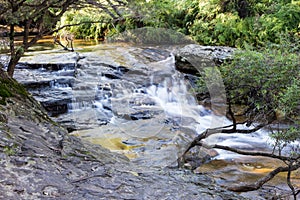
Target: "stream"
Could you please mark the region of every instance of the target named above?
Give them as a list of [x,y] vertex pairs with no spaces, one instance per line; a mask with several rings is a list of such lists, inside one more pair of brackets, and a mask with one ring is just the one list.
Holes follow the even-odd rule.
[[[32,52],[22,59],[15,72],[15,78],[27,88],[37,100],[41,102],[53,119],[68,129],[71,134],[125,155],[134,163],[145,166],[158,167],[177,167],[177,159],[195,137],[207,128],[219,127],[231,123],[226,117],[217,114],[197,103],[193,93],[193,88],[190,82],[182,73],[175,70],[175,56],[169,51],[154,47],[137,47],[124,44],[101,44],[95,46],[85,47],[69,53],[57,49]],[[213,150],[203,166],[195,170],[196,173],[207,173],[216,178],[217,182],[221,184],[232,184],[242,182],[254,181],[277,166],[279,162],[271,159],[247,157],[223,151]],[[237,147],[246,150],[256,150],[269,151],[271,147],[267,132],[261,130],[249,135],[235,134],[217,134],[208,138],[206,142]],[[285,184],[281,176],[272,182],[277,185]]]

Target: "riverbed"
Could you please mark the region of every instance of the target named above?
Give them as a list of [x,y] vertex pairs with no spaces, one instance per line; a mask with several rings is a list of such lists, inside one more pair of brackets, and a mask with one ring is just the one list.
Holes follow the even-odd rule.
[[[36,99],[42,103],[54,120],[69,130],[70,134],[75,135],[93,143],[101,145],[111,150],[126,155],[134,164],[161,168],[178,166],[177,160],[182,154],[192,139],[206,129],[230,124],[230,120],[197,103],[193,91],[193,87],[185,75],[175,70],[175,58],[171,51],[158,46],[134,46],[126,44],[104,44],[88,46],[75,44],[75,52],[66,52],[60,49],[45,49],[41,51],[34,50],[26,55],[16,69],[15,78],[27,87]],[[205,173],[215,177],[218,183],[222,185],[253,181],[275,168],[280,162],[263,158],[246,157],[218,150],[204,165],[196,169],[195,173]],[[247,150],[271,151],[271,142],[266,131],[262,130],[249,135],[234,134],[230,135],[218,134],[208,138],[209,142],[232,146]],[[283,175],[270,183],[285,188]],[[293,177],[295,182],[299,180],[297,172]]]

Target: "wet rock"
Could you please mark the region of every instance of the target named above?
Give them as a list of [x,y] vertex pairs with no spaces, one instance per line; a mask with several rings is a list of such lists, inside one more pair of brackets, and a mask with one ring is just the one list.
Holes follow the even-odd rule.
[[28,69],[26,68],[33,69],[43,69],[52,71],[56,71],[64,69],[65,70],[74,70],[76,66],[76,64],[74,63],[29,63],[19,62],[16,68],[19,69]]
[[72,95],[71,91],[66,91],[59,89],[54,88],[52,89],[43,89],[39,91],[31,90],[30,91],[34,96],[42,105],[48,112],[49,116],[56,116],[60,114],[66,113],[68,110],[68,106],[72,101]]
[[107,73],[103,73],[103,77],[104,76],[110,79],[121,79],[121,76],[119,74]]
[[108,123],[110,120],[112,116],[109,111],[106,113],[95,110],[92,108],[88,108],[82,110],[75,113],[69,112],[63,115],[59,116],[58,116],[54,119],[61,125],[66,128],[70,131],[86,129],[89,129],[95,127],[99,127]]
[[99,90],[102,91],[111,91],[111,85],[109,84],[99,84],[98,87]]
[[148,119],[152,118],[154,113],[148,110],[144,110],[146,111],[142,111],[130,114],[130,118],[133,120]]
[[130,81],[134,80],[134,81],[136,85],[136,87],[141,87],[146,86],[150,84],[150,80],[148,80],[148,75],[144,72],[146,71],[138,70],[131,70],[125,74],[127,75],[122,77],[126,80]]
[[52,197],[56,197],[60,196],[59,193],[59,191],[57,187],[51,186],[45,186],[42,190],[42,194],[46,196]]
[[208,46],[202,46],[195,44],[191,44],[178,49],[174,52],[176,60],[176,69],[184,73],[191,74],[199,74],[203,68],[204,67],[208,67],[217,66],[223,63],[227,60],[231,60],[230,59],[235,49],[233,48],[228,47]]
[[104,63],[100,64],[105,67],[109,68],[108,72],[102,72],[102,76],[106,77],[110,79],[121,79],[123,75],[129,71],[130,70],[126,67],[122,66],[117,66],[109,65]]
[[[167,145],[175,135],[180,138],[180,133],[174,133],[162,120],[152,121],[151,130],[141,128],[139,134],[143,135],[147,132],[153,136],[144,145],[153,148],[148,157],[153,158],[152,162],[146,162],[144,166],[129,161],[127,157],[110,151],[98,145],[92,144],[70,135],[65,130],[49,119],[41,105],[31,98],[22,96],[22,98],[10,98],[11,103],[6,106],[0,106],[0,111],[8,116],[6,129],[0,129],[0,159],[0,172],[1,176],[0,187],[0,199],[42,199],[46,198],[67,199],[194,199],[244,199],[237,194],[225,190],[216,185],[210,177],[201,175],[196,175],[189,171],[166,168],[172,164],[176,163],[177,145],[181,140],[172,146]],[[86,106],[82,111],[63,116],[65,120],[72,123],[72,118],[84,127],[97,126],[99,133],[102,128],[98,124],[100,119],[112,119],[107,113],[93,110]],[[93,79],[89,75],[87,79],[79,80],[88,82],[87,88],[95,89],[99,84],[99,77],[95,67],[88,72],[97,77]],[[93,95],[98,94],[92,90],[82,90],[79,95],[73,95],[79,103],[86,101],[90,107],[90,91],[93,91]],[[123,87],[114,93],[113,97],[121,96],[119,103],[126,102],[132,98],[121,94]],[[9,151],[4,151],[3,141],[11,145]],[[112,124],[106,132],[112,133],[112,127],[120,132],[119,128]],[[117,110],[126,109],[127,104],[119,104]],[[161,128],[168,130],[167,134],[159,136]],[[163,164],[165,168],[159,167],[153,168],[152,164]],[[113,83],[117,89],[117,84],[123,84],[114,79]],[[134,125],[143,120],[130,121]],[[182,136],[182,140],[188,141],[188,136]],[[129,126],[128,134],[131,134],[132,126]],[[138,110],[132,110],[126,114],[134,113]],[[162,156],[165,163],[159,162]],[[89,93],[82,97],[83,92]],[[152,143],[157,144],[154,149]]]
[[116,66],[109,64],[104,63],[100,63],[100,65],[106,68],[108,68],[120,73],[124,73],[123,74],[129,71],[130,70],[126,67],[124,66]]
[[44,79],[40,80],[34,79],[35,80],[27,79],[20,81],[27,89],[32,90],[41,90],[46,88],[65,87],[71,87],[73,86],[75,81],[73,77],[63,77],[57,78],[56,76],[52,76],[53,79]]
[[212,149],[207,149],[203,147],[197,147],[197,146],[193,148],[186,154],[185,159],[184,167],[185,167],[189,169],[195,169],[208,162],[218,155],[218,153],[216,150]]
[[146,48],[141,51],[141,55],[145,56],[150,62],[152,62],[159,61],[167,59],[170,56],[170,52],[165,50],[159,49],[150,48]]
[[47,110],[49,115],[52,117],[57,116],[61,114],[67,113],[68,111],[68,104],[62,104],[57,102],[59,101],[54,101],[56,102],[43,102],[42,104],[46,110]]
[[[144,96],[139,96],[141,97],[138,97],[130,99],[129,104],[131,106],[144,106],[142,105],[152,106],[156,104],[156,102],[152,99],[148,97]],[[143,92],[139,92],[143,94],[147,92],[143,90],[141,91]]]
[[198,73],[200,73],[190,62],[182,57],[177,55],[175,58],[176,58],[176,70],[177,70],[183,73],[197,75],[201,75]]
[[29,81],[23,82],[23,85],[29,89],[45,88],[50,86],[51,84],[50,85],[51,80],[43,80],[38,82],[34,81]]

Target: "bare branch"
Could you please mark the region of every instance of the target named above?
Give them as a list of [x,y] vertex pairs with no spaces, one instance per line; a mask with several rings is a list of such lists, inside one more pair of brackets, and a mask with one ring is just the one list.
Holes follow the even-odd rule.
[[289,157],[277,155],[270,153],[263,152],[259,152],[245,151],[230,147],[216,144],[212,145],[210,145],[202,144],[202,146],[211,148],[215,148],[224,150],[236,153],[243,155],[254,156],[260,156],[272,158],[278,159],[283,161],[287,161],[292,159]]
[[119,18],[113,14],[106,6],[96,1],[92,0],[86,0],[87,3],[94,6],[99,8],[106,12],[108,14],[114,19]]
[[294,187],[291,182],[291,172],[290,167],[291,169],[291,164],[288,165],[289,169],[287,175],[287,183],[292,192],[293,196],[294,196],[294,200],[296,200],[296,192]]
[[50,31],[45,34],[46,35],[52,35],[52,34],[57,32],[67,27],[78,26],[84,24],[102,23],[112,23],[116,21],[120,20],[119,17],[118,19],[106,21],[87,21],[74,24],[67,24],[55,29]]
[[[218,133],[224,133],[228,134],[233,133],[240,133],[249,134],[259,130],[260,129],[266,126],[268,124],[261,124],[252,129],[236,129],[236,125],[241,124],[245,124],[243,123],[236,123],[236,122],[230,125],[219,128],[209,129],[207,129],[198,136],[192,141],[183,155],[184,156],[189,150],[195,146],[203,144],[201,142],[202,139],[206,138],[211,135]],[[231,129],[226,129],[229,128]]]
[[272,171],[268,174],[256,182],[252,184],[248,184],[237,186],[231,186],[227,187],[228,190],[238,192],[245,192],[252,191],[256,190],[260,188],[267,182],[274,178],[277,174],[283,172],[294,171],[300,168],[300,162],[299,162],[295,164],[287,167],[279,167]]

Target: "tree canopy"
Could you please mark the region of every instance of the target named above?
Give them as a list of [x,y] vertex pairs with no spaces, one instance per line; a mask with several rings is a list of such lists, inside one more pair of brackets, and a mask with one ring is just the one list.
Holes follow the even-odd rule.
[[[121,16],[118,10],[118,6],[124,5],[127,3],[120,0],[115,1],[113,0],[107,0],[103,3],[99,1],[89,0],[80,1],[70,0],[20,0],[16,1],[10,0],[3,0],[0,5],[0,24],[7,26],[9,30],[7,34],[9,38],[10,54],[10,60],[8,66],[8,72],[9,76],[13,76],[15,66],[19,60],[29,48],[45,35],[50,35],[64,27],[55,28],[58,22],[66,11],[72,9],[79,9],[84,8],[88,5],[92,8],[96,8],[110,15],[111,18],[115,19]],[[15,45],[16,27],[21,27],[23,40],[21,45],[16,47]],[[34,35],[33,37],[29,37],[30,35]]]
[[[15,66],[24,53],[28,48],[36,43],[40,39],[44,36],[52,33],[53,29],[62,16],[73,3],[74,5],[75,0],[54,0],[50,1],[30,0],[22,0],[16,1],[6,0],[1,2],[0,19],[1,23],[7,25],[9,28],[9,34],[8,32],[10,47],[10,60],[8,66],[8,72],[9,76],[13,76]],[[18,26],[23,28],[23,40],[21,45],[15,48],[15,28]],[[36,32],[36,35],[32,38],[29,37],[31,32]]]

